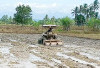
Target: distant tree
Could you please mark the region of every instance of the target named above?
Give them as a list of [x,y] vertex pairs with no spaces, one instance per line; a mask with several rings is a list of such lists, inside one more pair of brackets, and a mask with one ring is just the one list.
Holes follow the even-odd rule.
[[62,25],[61,20],[60,18],[59,18],[55,20],[57,26],[58,25]]
[[77,24],[78,26],[86,24],[85,23],[85,17],[84,16],[80,14],[80,15],[77,16]]
[[87,13],[88,9],[88,4],[84,4],[83,7],[83,11],[84,15],[86,15],[87,17],[88,11]]
[[42,20],[44,21],[43,24],[48,24],[46,23],[50,22],[50,20],[47,14],[46,14],[45,18]]
[[77,7],[76,7],[72,10],[72,13],[75,17],[75,22],[77,20],[77,16],[79,12],[79,8]]
[[19,5],[16,9],[17,12],[14,14],[14,19],[16,23],[17,21],[17,24],[23,24],[21,25],[26,24],[27,24],[31,22],[32,22],[32,15],[31,17],[32,13],[31,15],[32,10],[31,10],[30,6],[26,5],[28,6],[23,5]]
[[50,21],[52,22],[50,23],[56,24],[56,20],[54,16],[53,16]]
[[[97,11],[99,8],[100,3],[98,2],[100,1],[96,0],[91,4],[89,5],[85,3],[85,4],[78,6],[80,7],[75,7],[72,12],[72,15],[73,13],[75,17],[75,21],[79,27],[79,23],[80,24],[82,25],[83,21],[85,20],[85,23],[87,23],[89,19],[94,18],[98,18],[99,14],[99,12]],[[78,18],[78,19],[77,20],[77,18]],[[83,20],[82,21],[82,19],[83,19]]]
[[91,6],[90,7],[90,12],[89,12],[91,19],[93,17],[97,18],[99,13],[97,11],[99,8],[99,4],[100,4],[98,0],[95,0]]
[[96,0],[93,2],[93,7],[94,11],[98,10],[99,8],[99,2],[100,1]]
[[41,24],[39,25],[43,25],[44,23],[44,21],[42,20],[40,20],[37,22]]
[[90,18],[94,17],[94,15],[95,11],[94,13],[93,8],[94,7],[90,6],[89,11],[89,16]]
[[33,26],[38,27],[40,26],[40,22],[32,21],[33,22]]
[[100,28],[100,19],[92,18],[88,21],[88,26],[92,28],[93,30],[97,29],[98,31]]
[[13,18],[10,16],[8,20],[9,20],[9,24],[12,24],[13,22]]
[[68,17],[64,17],[66,18],[62,18],[61,20],[63,28],[63,29],[68,31],[69,29],[70,31],[70,27],[73,22],[73,20]]
[[8,15],[3,15],[1,19],[0,20],[3,22],[7,23],[9,18],[8,19]]
[[12,24],[13,20],[13,19],[10,15],[10,17],[7,15],[3,15],[1,19],[0,20],[2,24]]
[[49,18],[47,14],[46,13],[45,19],[48,20]]

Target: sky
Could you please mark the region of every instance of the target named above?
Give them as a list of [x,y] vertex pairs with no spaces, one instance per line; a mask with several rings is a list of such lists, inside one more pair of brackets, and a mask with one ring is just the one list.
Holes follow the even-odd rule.
[[39,19],[37,20],[43,19],[46,14],[48,14],[48,15],[50,18],[54,16],[57,18],[62,18],[67,16],[72,18],[73,16],[71,13],[72,9],[76,7],[77,6],[81,5],[85,3],[89,4],[93,3],[94,0],[0,0],[0,18],[4,15],[13,16],[14,14],[15,13],[16,13],[15,9],[20,3],[20,5],[24,4],[25,5],[29,5],[31,7],[32,11],[32,15],[33,19]]

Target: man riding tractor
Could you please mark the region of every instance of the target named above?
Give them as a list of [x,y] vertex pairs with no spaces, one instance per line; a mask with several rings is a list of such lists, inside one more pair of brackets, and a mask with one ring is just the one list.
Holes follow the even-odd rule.
[[61,40],[57,40],[56,34],[53,33],[53,28],[57,27],[55,26],[57,25],[43,25],[44,28],[49,28],[45,33],[44,32],[42,36],[38,41],[39,44],[50,45],[62,45],[63,44]]

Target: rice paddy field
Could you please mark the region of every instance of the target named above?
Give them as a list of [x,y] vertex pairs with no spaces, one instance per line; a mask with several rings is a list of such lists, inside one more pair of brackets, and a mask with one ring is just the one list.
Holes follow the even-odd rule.
[[41,34],[23,34],[7,33],[0,33],[0,68],[100,68],[100,40],[89,39],[73,37],[64,36],[58,35],[59,39],[63,40],[64,44],[63,46],[46,46],[37,44],[37,40],[41,37]]

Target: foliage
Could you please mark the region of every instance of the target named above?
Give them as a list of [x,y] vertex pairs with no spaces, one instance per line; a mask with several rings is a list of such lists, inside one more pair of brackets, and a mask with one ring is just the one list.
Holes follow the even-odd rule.
[[93,30],[98,29],[100,29],[100,19],[92,18],[88,21],[88,26],[92,28]]
[[50,23],[50,20],[47,14],[43,20],[43,25],[48,23],[49,21]]
[[[83,20],[85,17],[85,22],[87,22],[90,18],[95,17],[93,18],[98,18],[99,11],[98,13],[97,11],[99,8],[99,2],[100,1],[96,0],[91,4],[90,5],[86,4],[80,5],[80,7],[76,7],[72,10],[72,14],[75,16],[75,20],[78,24],[78,21],[76,20],[80,20],[82,19],[77,19],[78,17],[76,16],[83,15],[80,17],[84,16]],[[81,21],[81,23],[82,23],[82,22]]]
[[84,16],[80,14],[79,16],[78,14],[76,21],[78,26],[86,24],[85,23],[85,17]]
[[33,21],[33,26],[38,27],[40,26],[40,23],[39,22]]
[[34,26],[35,30],[37,30],[38,32],[39,28],[40,24],[41,26],[40,22],[32,21],[33,24],[32,25]]
[[61,27],[62,23],[60,18],[59,18],[55,20],[56,25],[60,25]]
[[0,20],[1,22],[0,23],[3,24],[10,24],[14,21],[13,20],[11,16],[10,17],[7,15],[3,15],[1,19]]
[[51,23],[56,24],[55,22],[56,20],[54,16],[53,16],[50,21]]
[[68,31],[70,28],[70,26],[74,21],[68,17],[64,17],[66,18],[62,18],[61,20],[63,28],[63,29]]
[[8,22],[8,15],[3,15],[1,19],[0,20],[3,22]]
[[8,19],[10,24],[14,23],[13,22],[13,19],[10,15],[9,19]]
[[93,2],[93,7],[94,11],[98,10],[99,8],[99,2],[100,1],[96,0]]
[[44,23],[44,21],[42,20],[40,20],[37,22],[41,24],[39,25],[43,25]]
[[17,11],[14,15],[14,19],[16,23],[17,21],[17,24],[23,24],[21,25],[26,24],[27,24],[31,22],[32,22],[32,15],[31,17],[32,13],[31,15],[32,10],[31,10],[30,6],[26,5],[28,6],[23,5],[19,5],[18,7],[17,5],[16,11]]
[[54,16],[51,18],[48,17],[48,15],[46,15],[43,20],[39,20],[38,23],[39,21],[41,25],[46,25],[50,24],[55,25],[61,25],[61,21],[59,17],[57,20]]

